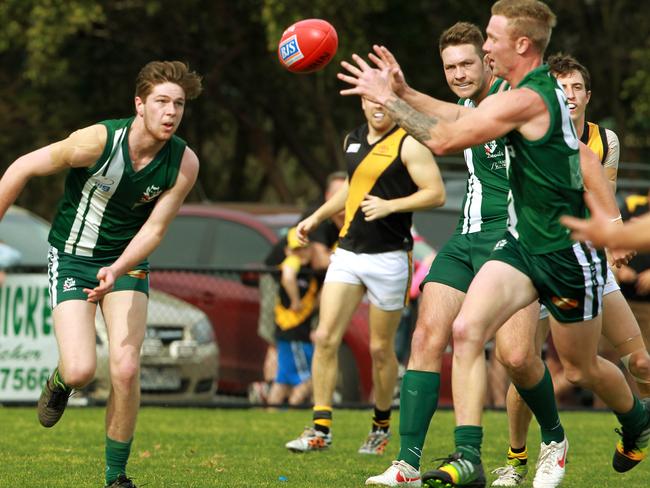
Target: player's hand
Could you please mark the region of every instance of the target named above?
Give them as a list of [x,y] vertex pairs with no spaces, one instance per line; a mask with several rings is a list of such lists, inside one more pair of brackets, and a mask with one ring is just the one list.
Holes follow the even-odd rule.
[[373,195],[366,195],[360,205],[362,212],[364,213],[365,221],[373,221],[387,216],[392,213],[391,205],[389,200],[385,200]]
[[344,61],[340,64],[349,74],[340,73],[336,76],[341,80],[353,86],[354,87],[339,91],[341,95],[358,95],[385,106],[386,101],[395,96],[391,89],[390,79],[391,75],[390,70],[387,68],[381,70],[370,67],[367,62],[357,55],[353,53],[352,57],[356,65]]
[[373,45],[374,53],[369,53],[369,59],[381,70],[388,69],[390,74],[389,78],[391,90],[401,99],[409,87],[399,64],[393,54],[384,46]]
[[[608,245],[618,226],[608,217],[603,209],[598,204],[588,191],[584,198],[591,212],[591,218],[587,220],[571,216],[561,216],[560,221],[563,225],[571,230],[571,238],[577,241],[590,241],[596,248],[603,248]],[[613,254],[617,249],[610,249]]]
[[303,306],[301,301],[299,300],[292,300],[290,304],[290,310],[294,311],[295,312],[299,312],[302,310]]
[[650,270],[645,270],[637,274],[636,292],[640,295],[646,295],[650,294]]
[[92,302],[99,302],[108,293],[112,290],[115,283],[115,276],[113,270],[109,267],[102,267],[97,274],[97,278],[99,281],[99,285],[93,289],[84,288],[83,291],[88,294],[87,301]]
[[298,223],[296,227],[296,234],[301,244],[305,245],[309,242],[308,235],[310,233],[317,227],[319,223],[317,218],[313,214]]
[[618,282],[621,283],[634,283],[637,279],[637,275],[636,271],[632,268],[626,265],[622,265],[616,270],[615,274]]
[[623,249],[616,249],[609,252],[609,257],[610,255],[611,260],[610,264],[615,267],[619,268],[629,263],[629,262],[636,253],[636,252]]

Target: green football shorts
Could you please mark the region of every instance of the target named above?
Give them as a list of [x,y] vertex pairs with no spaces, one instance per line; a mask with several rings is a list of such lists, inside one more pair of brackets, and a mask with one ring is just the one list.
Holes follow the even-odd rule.
[[[69,300],[87,300],[87,295],[83,290],[84,288],[93,289],[99,285],[96,275],[100,268],[110,266],[116,259],[96,258],[72,255],[60,251],[50,246],[48,254],[48,276],[50,296],[50,303],[53,310],[61,302]],[[145,261],[137,267],[117,279],[112,291],[121,291],[128,290],[139,291],[148,295],[149,291],[149,263]]]
[[420,287],[429,282],[434,282],[444,284],[460,291],[466,293],[472,280],[480,268],[490,256],[496,242],[504,237],[505,230],[494,230],[490,231],[454,235],[443,247],[436,256],[427,275],[423,281]]
[[593,319],[601,313],[603,291],[607,277],[607,263],[604,254],[583,243],[575,243],[570,247],[557,251],[538,255],[530,253],[508,232],[503,239],[496,243],[490,259],[504,262],[514,267],[529,277],[538,292],[539,300],[557,321],[563,323],[579,322]]

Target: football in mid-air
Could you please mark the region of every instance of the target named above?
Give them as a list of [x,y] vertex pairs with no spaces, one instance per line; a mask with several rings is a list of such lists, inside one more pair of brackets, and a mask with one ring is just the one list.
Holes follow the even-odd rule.
[[338,44],[337,32],[331,24],[321,19],[305,19],[295,23],[285,30],[278,45],[278,56],[281,63],[288,70],[295,73],[310,73],[324,68],[332,59],[336,52]]

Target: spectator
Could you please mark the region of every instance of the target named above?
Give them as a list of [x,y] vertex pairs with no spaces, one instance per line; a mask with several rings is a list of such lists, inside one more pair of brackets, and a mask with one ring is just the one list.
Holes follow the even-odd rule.
[[312,322],[317,306],[320,283],[312,271],[313,245],[309,243],[304,245],[298,240],[295,227],[290,229],[287,235],[286,257],[280,266],[280,286],[274,311],[275,321],[275,341],[277,353],[277,373],[268,397],[268,405],[279,405],[288,400],[289,405],[297,405],[307,402],[311,392],[311,362],[314,349],[310,339]]
[[[249,402],[254,403],[266,403],[271,383],[275,377],[277,365],[277,354],[274,335],[275,326],[274,315],[275,299],[279,291],[277,279],[266,273],[260,277],[259,287],[260,295],[260,312],[258,324],[258,335],[268,342],[269,346],[265,358],[263,372],[264,380],[252,383],[249,388]],[[333,216],[318,227],[310,237],[312,260],[311,267],[314,272],[322,272],[327,268],[331,251],[338,239],[338,234],[344,220],[344,211]],[[266,266],[275,267],[279,266],[286,257],[287,239],[285,235],[271,250],[264,262]],[[330,174],[327,179],[324,200],[328,200],[346,180],[347,174],[343,171],[338,171]],[[299,221],[312,213],[321,203],[312,206],[300,217]]]

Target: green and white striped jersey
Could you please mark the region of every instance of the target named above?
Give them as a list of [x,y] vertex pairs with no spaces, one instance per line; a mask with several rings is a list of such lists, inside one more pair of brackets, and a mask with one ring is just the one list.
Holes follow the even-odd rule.
[[519,84],[517,88],[530,88],[541,96],[550,114],[550,126],[547,132],[540,140],[528,141],[516,130],[507,135],[508,170],[512,197],[508,210],[509,216],[509,230],[530,254],[543,254],[571,247],[575,243],[570,237],[570,231],[559,223],[560,216],[569,215],[584,218],[586,214],[586,206],[583,199],[584,192],[579,153],[579,143],[569,111],[566,95],[557,81],[550,73],[547,65],[543,65],[528,73]]
[[72,168],[67,175],[63,196],[59,203],[49,236],[49,243],[61,252],[84,257],[118,257],[123,251],[148,218],[159,195],[175,184],[186,142],[175,136],[167,142],[151,162],[139,171],[135,172],[129,155],[128,134],[133,118],[99,122],[107,128],[107,140],[103,153],[95,164],[87,168]]
[[[505,144],[501,138],[465,149],[464,156],[468,171],[468,176],[466,186],[466,194],[463,200],[462,208],[463,212],[459,219],[455,234],[465,234],[483,231],[506,229],[507,225],[507,207],[509,188],[506,166]],[[488,96],[497,92],[505,81],[497,79],[490,88]],[[460,99],[458,103],[467,107],[476,107],[472,99]]]

